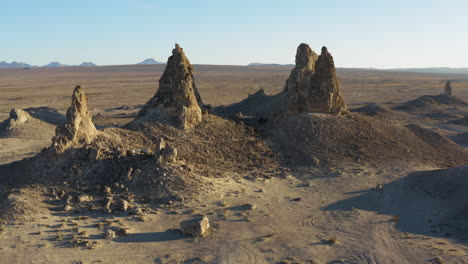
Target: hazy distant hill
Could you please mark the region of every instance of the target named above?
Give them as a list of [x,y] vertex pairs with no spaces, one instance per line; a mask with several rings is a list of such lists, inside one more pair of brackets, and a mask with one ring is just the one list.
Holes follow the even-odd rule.
[[388,69],[384,69],[384,71],[406,72],[425,73],[434,73],[463,74],[468,74],[468,68],[459,68],[439,67],[431,67],[429,68],[402,68]]
[[149,58],[139,63],[136,64],[143,65],[158,64],[165,64],[165,63],[157,61],[156,60],[152,58]]
[[11,63],[8,63],[4,61],[1,61],[0,64],[0,68],[26,68],[37,67],[26,63],[18,62],[15,61]]
[[95,63],[91,62],[84,62],[79,65],[76,66],[97,66]]
[[66,65],[58,62],[52,62],[46,65],[42,66],[43,67],[47,68],[48,67],[67,67],[70,65]]
[[269,63],[265,63],[256,62],[248,64],[248,66],[294,66],[294,64],[281,64]]

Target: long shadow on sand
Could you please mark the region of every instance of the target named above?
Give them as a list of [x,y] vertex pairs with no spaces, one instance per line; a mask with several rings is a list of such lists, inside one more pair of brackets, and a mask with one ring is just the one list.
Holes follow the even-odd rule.
[[[415,172],[388,184],[384,185],[382,190],[367,190],[354,197],[331,204],[322,209],[326,210],[349,211],[354,208],[367,211],[372,211],[387,215],[393,215],[398,222],[397,227],[400,231],[434,237],[449,237],[460,242],[468,240],[468,208],[466,203],[468,196],[468,166],[461,167],[438,170]],[[346,194],[358,194],[361,192],[350,192]]]
[[118,238],[119,239],[114,240],[115,242],[124,243],[132,242],[136,243],[151,242],[163,242],[170,241],[187,239],[188,237],[182,234],[176,230],[165,230],[167,231],[159,232],[137,233],[133,233],[127,236]]

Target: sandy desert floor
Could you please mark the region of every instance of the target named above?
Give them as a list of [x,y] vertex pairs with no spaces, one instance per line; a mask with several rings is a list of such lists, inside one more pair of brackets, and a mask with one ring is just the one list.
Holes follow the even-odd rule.
[[[359,164],[330,168],[286,166],[261,172],[263,177],[251,177],[256,172],[232,173],[223,177],[207,179],[208,185],[197,199],[162,205],[152,201],[138,201],[147,213],[143,219],[123,213],[106,214],[101,212],[83,211],[64,212],[57,209],[59,201],[50,197],[50,189],[43,186],[29,186],[15,189],[3,184],[0,194],[2,201],[13,201],[22,203],[20,217],[0,226],[0,263],[366,263],[370,264],[391,263],[468,263],[468,231],[459,229],[447,217],[455,210],[466,212],[466,204],[447,204],[448,196],[467,200],[468,167],[441,168],[431,165],[404,163],[387,163],[383,159],[381,164],[363,166]],[[0,120],[7,119],[11,108],[48,107],[57,109],[63,115],[70,103],[70,93],[77,83],[86,89],[94,122],[99,127],[120,126],[132,120],[139,108],[155,93],[164,65],[149,66],[121,66],[42,69],[0,69]],[[372,103],[379,107],[375,113],[366,107],[365,114],[400,125],[417,124],[451,138],[464,147],[468,125],[452,123],[468,113],[468,107],[448,104],[438,104],[419,108],[405,107],[405,103],[424,95],[436,95],[442,93],[445,81],[451,79],[456,98],[468,102],[468,75],[453,75],[387,72],[351,69],[338,69],[343,94],[351,109],[357,109]],[[261,88],[270,94],[278,93],[282,88],[291,68],[259,66],[252,67],[195,65],[195,80],[205,103],[215,106],[226,105],[240,101]],[[41,149],[50,145],[50,139],[0,138],[0,164],[6,164],[36,155]],[[198,238],[187,237],[178,231],[179,223],[199,213],[209,216],[212,227],[209,236]],[[421,178],[436,183],[445,174],[460,178],[459,186],[452,186],[435,191],[420,182]],[[112,240],[102,239],[105,226],[120,226],[128,228],[130,234]],[[73,245],[72,241],[78,238],[96,242],[91,246]]]

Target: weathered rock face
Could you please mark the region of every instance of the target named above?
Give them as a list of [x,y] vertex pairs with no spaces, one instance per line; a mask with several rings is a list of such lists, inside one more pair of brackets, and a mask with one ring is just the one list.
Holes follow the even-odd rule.
[[195,85],[192,66],[180,46],[176,44],[175,48],[172,52],[173,56],[169,57],[164,73],[159,81],[159,88],[154,97],[146,103],[144,107],[140,111],[139,115],[156,121],[167,123],[181,129],[188,129],[193,127],[202,121],[202,108],[203,104],[199,93]]
[[196,218],[191,220],[184,221],[180,223],[180,228],[183,233],[193,236],[198,237],[206,235],[206,234],[210,227],[209,221],[207,216],[203,216],[203,217]]
[[300,44],[297,50],[296,59],[296,65],[286,83],[284,91],[288,94],[288,115],[292,116],[304,112],[314,112],[336,114],[343,114],[348,113],[348,109],[340,92],[339,83],[336,74],[333,57],[328,51],[326,47],[322,48],[321,56],[317,56],[307,44]]
[[453,95],[452,92],[451,82],[449,81],[447,81],[445,85],[445,89],[444,90],[446,95],[451,96]]
[[10,110],[10,116],[6,129],[8,130],[13,129],[18,126],[24,123],[29,119],[31,118],[30,114],[23,110],[19,108],[15,108]]
[[67,113],[67,121],[65,125],[56,129],[56,134],[52,141],[52,148],[55,153],[59,154],[71,147],[79,147],[90,143],[92,140],[98,133],[92,121],[92,116],[87,107],[87,103],[88,99],[81,87],[82,86],[76,86],[73,92],[71,107],[68,108]]

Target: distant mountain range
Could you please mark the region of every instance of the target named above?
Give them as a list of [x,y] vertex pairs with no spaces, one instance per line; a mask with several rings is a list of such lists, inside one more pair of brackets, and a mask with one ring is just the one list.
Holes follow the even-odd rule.
[[164,62],[160,62],[155,60],[156,59],[150,58],[149,58],[145,60],[136,64],[141,65],[146,65],[161,64],[165,64]]
[[[37,68],[40,66],[31,65],[26,63],[20,62],[16,62],[8,63],[4,61],[0,61],[0,68]],[[97,66],[97,65],[91,62],[84,62],[79,65],[69,65],[63,64],[59,62],[52,62],[48,64],[41,67],[47,68],[60,67],[71,67],[90,66]]]
[[15,61],[11,63],[8,63],[4,61],[1,61],[0,64],[0,68],[26,68],[35,67],[37,66],[33,66],[26,63],[18,62]]

